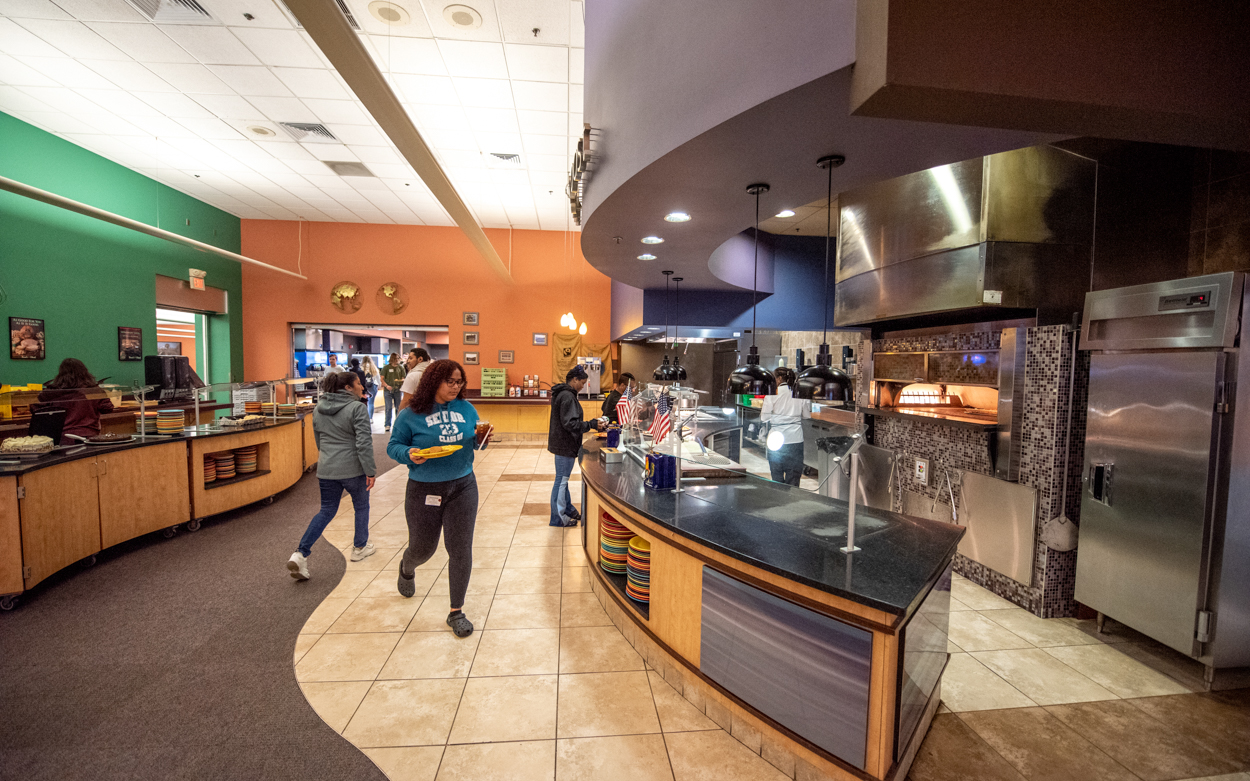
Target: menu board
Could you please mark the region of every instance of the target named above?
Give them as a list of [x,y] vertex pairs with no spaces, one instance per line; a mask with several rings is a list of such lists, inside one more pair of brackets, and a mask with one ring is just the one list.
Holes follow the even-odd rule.
[[481,395],[484,397],[502,397],[506,395],[506,370],[501,368],[483,368],[481,371]]

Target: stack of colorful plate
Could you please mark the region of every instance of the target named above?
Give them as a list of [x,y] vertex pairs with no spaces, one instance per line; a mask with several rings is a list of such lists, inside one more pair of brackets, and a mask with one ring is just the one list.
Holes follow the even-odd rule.
[[262,402],[256,401],[246,401],[244,404],[244,410],[245,414],[262,414]]
[[650,543],[643,538],[635,536],[629,542],[628,547],[626,592],[628,597],[636,601],[644,603],[649,603]]
[[177,434],[182,432],[185,426],[185,417],[184,410],[180,409],[163,409],[158,411],[157,426],[157,432],[161,434]]
[[216,462],[212,455],[205,455],[204,460],[204,480],[205,484],[213,482],[217,479],[216,468]]
[[236,477],[235,459],[233,450],[212,454],[212,457],[215,461],[216,479],[223,480]]
[[607,572],[615,574],[626,574],[629,541],[634,537],[634,533],[629,529],[605,514],[602,518],[600,528],[600,548],[599,561],[601,568]]
[[144,413],[136,412],[134,413],[136,421],[136,431],[139,433],[150,434],[154,434],[158,432],[158,412],[154,411],[149,411]]
[[247,446],[249,447],[238,448],[233,451],[235,456],[235,469],[238,474],[254,473],[257,469],[257,446]]

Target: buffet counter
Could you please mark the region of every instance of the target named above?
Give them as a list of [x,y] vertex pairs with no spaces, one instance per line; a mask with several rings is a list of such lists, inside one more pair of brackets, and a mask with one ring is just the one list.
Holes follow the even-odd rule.
[[[466,398],[477,410],[481,419],[489,421],[494,428],[494,435],[498,441],[507,441],[510,435],[547,435],[549,428],[551,399],[539,397],[483,397],[466,393]],[[602,400],[580,399],[585,419],[589,420],[601,416]]]
[[[294,484],[317,458],[310,415],[265,420],[260,426],[237,429],[186,428],[179,436],[152,435],[119,444],[62,446],[44,455],[0,455],[0,609],[13,607],[13,596],[31,588],[60,569],[91,558],[101,550],[147,533],[163,530],[170,537],[181,523],[194,532],[206,517],[268,499]],[[255,448],[255,470],[230,478],[205,483],[205,456],[240,449]]]
[[[675,669],[688,699],[700,698],[729,714],[733,735],[759,733],[834,778],[903,779],[940,700],[940,676],[946,664],[951,565],[963,528],[860,506],[856,519],[858,553],[849,556],[838,549],[846,543],[848,503],[766,480],[684,481],[682,493],[645,488],[643,469],[631,460],[608,464],[601,461],[599,443],[591,443],[582,462],[584,545],[596,594],[643,654]],[[619,575],[599,565],[601,552],[623,528],[650,548],[646,569]],[[641,583],[649,590],[649,602],[627,595]]]

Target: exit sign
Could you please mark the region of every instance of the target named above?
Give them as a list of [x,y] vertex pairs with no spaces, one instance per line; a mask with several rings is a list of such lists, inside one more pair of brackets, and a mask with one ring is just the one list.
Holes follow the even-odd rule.
[[205,290],[205,282],[203,278],[197,277],[190,277],[190,288],[194,290]]

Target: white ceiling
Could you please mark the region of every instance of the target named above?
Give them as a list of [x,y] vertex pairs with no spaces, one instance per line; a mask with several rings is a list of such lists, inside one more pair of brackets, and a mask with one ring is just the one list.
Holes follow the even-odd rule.
[[[454,224],[311,40],[275,0],[197,0],[214,18],[203,23],[154,24],[125,0],[0,0],[0,110],[242,218],[440,225]],[[383,24],[369,13],[367,0],[344,0],[361,27],[366,44],[454,185],[483,226],[555,230],[574,229],[563,191],[573,152],[582,133],[583,12],[581,0],[389,0],[407,11],[411,21],[402,27]],[[323,123],[342,143],[295,142],[276,122]],[[473,7],[483,18],[478,29],[458,28],[444,20],[443,8],[453,3]],[[377,177],[339,177],[320,161],[363,162]],[[520,165],[507,166],[489,155],[493,152],[520,154]],[[275,131],[272,140],[259,139],[247,128],[260,125]]]

